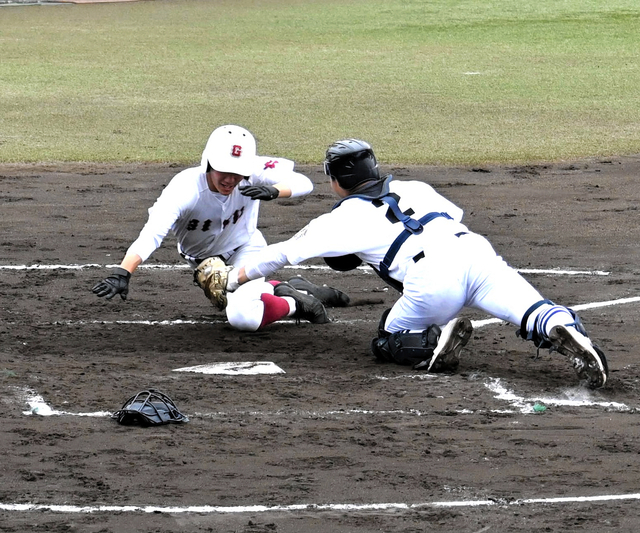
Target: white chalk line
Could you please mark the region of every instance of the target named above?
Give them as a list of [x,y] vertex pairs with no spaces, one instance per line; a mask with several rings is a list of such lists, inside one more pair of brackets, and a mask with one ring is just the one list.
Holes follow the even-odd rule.
[[[99,324],[106,325],[141,325],[160,326],[210,324],[222,324],[228,322],[224,320],[180,320],[128,320],[106,321],[97,320],[89,321],[57,321],[52,324],[75,325]],[[94,263],[89,264],[49,265],[45,264],[29,265],[0,265],[0,270],[49,270],[66,269],[77,270],[91,268],[114,268],[120,265],[102,265]],[[585,275],[608,276],[611,272],[592,270],[524,269],[518,269],[520,273],[559,275]],[[571,308],[577,311],[587,309],[635,302],[640,301],[640,296],[615,300],[578,305]],[[181,269],[190,269],[190,265],[182,264],[144,264],[137,268],[148,269],[168,270]],[[330,270],[329,266],[315,265],[284,266],[288,269],[315,270]],[[505,322],[497,318],[472,321],[472,325],[477,328],[492,324]],[[372,322],[368,320],[353,319],[349,320],[332,320],[332,322],[340,324],[348,324],[364,322]],[[372,267],[364,266],[356,270],[372,271]],[[281,323],[294,323],[294,320],[282,320]]]
[[[48,264],[18,265],[0,265],[0,270],[18,271],[23,270],[75,270],[105,268],[115,268],[121,266],[118,264],[108,264],[104,265],[95,263],[89,263],[87,264]],[[563,275],[577,276],[581,275],[588,276],[608,276],[611,272],[595,270],[571,270],[549,269],[539,269],[523,268],[517,269],[519,273],[528,274]],[[137,269],[168,270],[180,270],[193,268],[186,264],[142,264]],[[331,270],[330,266],[322,265],[286,265],[284,269],[303,270]],[[369,266],[359,266],[356,270],[361,271],[370,272],[374,270]]]
[[450,507],[519,506],[535,504],[547,504],[594,503],[640,499],[640,493],[620,494],[519,499],[507,500],[503,498],[495,498],[480,500],[444,501],[423,502],[411,504],[403,503],[351,504],[345,503],[323,504],[300,504],[269,506],[265,505],[235,506],[162,506],[140,505],[97,505],[93,506],[38,504],[25,503],[21,504],[12,504],[0,503],[0,510],[9,511],[48,511],[60,513],[77,514],[104,512],[131,512],[177,514],[191,513],[196,514],[217,514],[313,511],[317,512],[330,511],[350,511],[411,510],[429,507],[445,508]]
[[598,401],[593,399],[593,393],[586,389],[579,387],[567,388],[562,391],[560,397],[555,397],[547,395],[526,398],[518,395],[513,391],[504,386],[502,380],[498,378],[491,378],[484,385],[491,391],[495,393],[496,399],[505,401],[522,413],[530,413],[535,412],[534,405],[541,404],[546,407],[547,406],[584,407],[601,407],[610,410],[620,411],[624,412],[637,410],[622,403],[605,401]]
[[[543,504],[550,505],[580,503],[594,503],[640,499],[640,494],[610,494],[591,496],[578,496],[505,500],[500,498],[477,500],[424,502],[411,504],[403,503],[355,504],[338,503],[332,504],[300,504],[277,506],[256,505],[246,506],[198,506],[106,505],[89,506],[21,503],[22,504],[0,503],[0,510],[25,512],[34,511],[73,514],[128,512],[176,514],[231,514],[304,511],[321,513],[329,511],[358,512],[392,510],[411,510],[429,507],[450,508],[504,506]],[[23,414],[89,416],[112,416],[110,412],[74,413],[54,410],[46,404],[42,398],[29,389],[24,389],[23,393],[30,395],[27,399],[31,409]],[[539,398],[526,400],[506,388],[499,379],[492,379],[484,385],[496,394],[496,398],[510,403],[523,412],[534,411],[530,404]],[[308,416],[342,416],[351,414],[364,415],[402,415],[425,416],[430,413],[416,410],[399,410],[377,411],[357,409],[320,412],[304,412]],[[591,402],[588,398],[590,392],[584,391],[577,393],[583,397],[572,400],[545,397],[541,399],[548,405],[597,405],[626,410],[626,406],[612,402]],[[280,411],[272,413],[256,412],[244,413],[252,416],[261,415],[280,415],[291,416],[291,412]],[[243,413],[211,413],[203,416],[238,416]],[[426,378],[421,374],[406,377]]]
[[[67,326],[88,325],[132,325],[155,326],[193,325],[214,324],[227,324],[228,320],[222,319],[199,320],[191,319],[178,319],[174,320],[117,320],[111,321],[105,320],[55,321],[51,323],[40,323],[40,325],[63,325]],[[640,302],[640,297],[628,297],[620,299],[589,303],[570,306],[572,310],[579,311],[604,307]],[[504,321],[497,318],[489,318],[491,319],[472,320],[472,326],[477,329],[488,325],[501,323],[508,324]],[[377,320],[359,319],[332,319],[330,323],[339,324],[348,324],[377,322]],[[290,320],[284,319],[276,323],[288,323],[295,324],[296,320]]]
[[66,416],[93,417],[107,417],[112,416],[112,412],[105,411],[89,412],[76,412],[76,413],[54,409],[46,403],[43,397],[33,390],[29,388],[18,388],[17,386],[16,391],[21,400],[27,403],[29,410],[22,413],[24,415],[53,416]]
[[[594,402],[587,398],[577,398],[573,392],[573,397],[559,398],[551,398],[545,397],[526,399],[517,396],[500,385],[497,379],[490,388],[497,393],[497,398],[508,400],[522,412],[532,412],[534,403],[543,402],[549,405],[566,406],[598,406],[606,408],[622,410],[631,410],[626,405],[613,402]],[[56,322],[53,324],[106,324],[176,325],[181,324],[208,324],[212,321],[177,320],[175,321],[77,321]],[[596,302],[574,306],[573,308],[578,310],[630,303],[640,301],[640,297],[634,297],[602,302]],[[41,398],[37,397],[26,414],[74,414],[60,411],[55,411],[45,404]],[[472,321],[475,329],[503,321],[499,319],[487,319],[489,320]],[[75,414],[75,416],[105,416],[110,413],[85,413],[83,414]],[[405,377],[425,379],[429,374],[417,376],[402,376]],[[352,323],[356,321],[335,321],[339,323]],[[421,413],[414,412],[410,414],[417,414],[421,417]],[[315,416],[323,416],[317,412]],[[216,322],[221,323],[226,322],[221,320]],[[345,410],[342,414],[349,414]],[[390,379],[381,377],[378,379]],[[364,319],[359,321],[366,322]]]
[[[477,507],[481,506],[602,502],[640,499],[640,494],[632,494],[539,498],[507,500],[499,498],[483,500],[451,501],[440,501],[411,504],[401,503],[359,504],[297,504],[285,506],[190,506],[182,507],[160,506],[120,506],[110,505],[88,506],[32,504],[0,504],[0,509],[7,511],[49,511],[63,513],[124,512],[164,513],[197,513],[201,514],[248,513],[289,511],[357,511],[397,509],[406,510],[428,507]],[[484,385],[496,394],[496,398],[509,402],[523,412],[533,412],[532,402],[543,402],[547,405],[596,406],[621,410],[631,410],[626,405],[615,402],[594,402],[586,398],[563,398],[538,397],[527,400],[504,387],[497,378]],[[87,416],[99,417],[112,416],[111,412],[75,413],[55,410],[48,406],[40,396],[34,394],[29,401],[30,409],[23,414]],[[103,268],[98,264],[82,265],[36,265],[0,266],[0,270],[41,270]],[[326,411],[323,415],[366,414],[409,414],[419,417],[428,414],[415,410],[374,411],[354,409],[349,410]],[[598,271],[565,271],[553,269],[518,269],[520,273],[562,275],[586,275],[607,276],[610,272]],[[640,298],[626,298],[617,300],[573,306],[574,310],[581,310],[637,302]],[[211,323],[207,321],[114,321],[113,323],[160,325]],[[140,268],[159,269],[187,269],[189,265],[141,265]],[[504,321],[498,319],[474,321],[474,328]],[[329,270],[329,266],[302,266],[284,268]],[[324,416],[320,413],[308,412],[307,416]],[[109,324],[107,321],[89,321],[95,323]],[[358,267],[362,270],[371,270],[370,267]],[[107,269],[119,265],[106,265]],[[408,377],[425,378],[421,375]],[[212,414],[199,416],[216,416]],[[225,415],[219,412],[217,416]],[[341,321],[346,323],[355,321]]]
[[[592,407],[621,412],[634,412],[638,409],[619,402],[601,401],[594,397],[594,392],[581,387],[564,388],[556,397],[549,395],[527,397],[519,395],[504,385],[504,381],[499,378],[489,378],[482,384],[493,393],[495,398],[509,405],[508,409],[492,409],[487,412],[504,413],[519,412],[525,414],[536,413],[536,406],[574,407]],[[191,418],[221,418],[245,416],[259,417],[288,416],[298,416],[310,418],[320,418],[367,415],[379,416],[398,415],[422,417],[430,415],[431,411],[422,411],[415,409],[404,410],[400,409],[390,410],[341,409],[323,411],[301,410],[252,411],[215,412],[205,413],[198,412],[188,415]],[[43,397],[30,388],[16,388],[20,400],[29,406],[28,411],[23,411],[22,415],[55,416],[110,417],[113,413],[105,411],[74,413],[55,409],[46,403]],[[437,379],[438,376],[431,374],[411,374],[390,378],[383,376],[374,376],[378,380],[419,379]],[[461,409],[457,413],[470,415],[484,412],[482,410]],[[286,373],[276,366],[280,373]],[[186,369],[176,369],[173,371],[183,371]],[[187,367],[188,370],[200,367]],[[255,375],[261,371],[253,371]],[[210,365],[199,365],[205,367]]]
[[[399,503],[364,504],[300,504],[284,506],[267,506],[263,505],[241,506],[186,506],[182,507],[162,506],[125,506],[107,505],[89,506],[33,504],[8,504],[0,503],[0,510],[11,511],[46,511],[71,514],[106,512],[132,512],[182,514],[186,513],[203,514],[214,514],[309,511],[321,512],[326,511],[348,511],[409,510],[427,507],[458,507],[504,506],[538,504],[595,503],[608,501],[635,500],[640,499],[640,494],[607,495],[541,498],[507,500],[498,498],[479,500],[425,502],[413,504]],[[600,402],[591,400],[589,390],[567,389],[564,393],[567,398],[553,398],[548,396],[525,399],[503,385],[500,379],[494,378],[483,384],[494,393],[496,398],[509,403],[523,413],[534,412],[533,404],[542,401],[545,405],[597,406],[624,411],[630,410],[626,405],[614,402]],[[266,416],[300,414],[310,417],[319,417],[353,415],[397,415],[426,416],[430,413],[417,410],[397,410],[379,411],[360,409],[349,409],[320,412],[307,411],[293,413],[289,411],[264,412],[196,413],[194,417],[210,417],[250,415],[255,416]],[[61,415],[99,417],[112,416],[110,412],[73,413],[55,410],[46,404],[43,398],[30,389],[23,389],[22,393],[28,395],[27,399],[30,409],[22,414],[44,416]],[[419,374],[404,377],[426,379],[436,377]],[[474,414],[466,409],[460,412],[466,414]],[[382,376],[376,376],[380,379],[390,379]]]
[[[594,302],[569,306],[575,311],[579,311],[598,308],[640,302],[640,297],[627,297],[618,299],[599,302]],[[473,328],[477,328],[496,323],[506,323],[502,320],[497,318],[493,318],[489,319],[472,321]]]
[[[198,320],[192,320],[178,319],[176,320],[117,320],[113,321],[99,320],[61,321],[56,321],[52,323],[40,323],[40,325],[63,325],[67,326],[88,325],[133,325],[156,326],[161,326],[219,324],[228,324],[228,321],[224,319]],[[346,320],[332,319],[330,323],[341,324],[370,323],[375,321],[364,319],[350,319]],[[282,324],[295,324],[298,322],[294,319],[279,320],[275,323]]]

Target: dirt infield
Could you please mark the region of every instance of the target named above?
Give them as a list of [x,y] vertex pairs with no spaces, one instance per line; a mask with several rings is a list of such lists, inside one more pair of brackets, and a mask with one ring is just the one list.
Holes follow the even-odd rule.
[[[192,284],[190,272],[179,265],[172,238],[147,263],[163,268],[140,269],[134,276],[128,301],[99,301],[89,290],[119,260],[146,220],[146,210],[179,166],[0,165],[0,196],[2,203],[2,258],[0,266],[0,382],[4,414],[0,442],[3,458],[0,479],[0,531],[325,533],[636,531],[640,516],[639,349],[640,179],[640,156],[512,168],[391,168],[395,177],[426,180],[465,209],[469,227],[488,236],[499,252],[549,298],[578,308],[587,329],[608,355],[611,372],[607,388],[593,392],[579,386],[567,360],[516,338],[514,326],[490,322],[485,315],[466,311],[476,327],[457,374],[428,376],[404,367],[377,364],[367,352],[381,314],[396,298],[370,270],[342,274],[319,268],[323,262],[309,261],[307,270],[283,270],[277,278],[302,275],[346,290],[357,305],[330,311],[332,324],[279,323],[253,335],[232,330]],[[303,168],[317,186],[312,196],[263,204],[260,223],[269,243],[288,238],[310,218],[329,209],[334,201],[320,168]],[[120,426],[108,416],[132,394],[150,386],[167,393],[190,419],[188,424],[146,428]],[[216,375],[174,371],[213,362],[273,362],[286,373],[258,375]],[[28,410],[40,404],[42,417]],[[547,410],[534,412],[537,401]]]

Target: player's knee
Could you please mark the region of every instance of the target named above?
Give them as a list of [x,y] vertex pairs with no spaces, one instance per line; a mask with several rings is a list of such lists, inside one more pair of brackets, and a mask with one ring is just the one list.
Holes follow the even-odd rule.
[[261,320],[256,320],[248,319],[245,317],[231,316],[227,315],[228,321],[232,327],[241,331],[245,331],[254,332],[258,330],[261,324]]
[[254,332],[258,330],[262,322],[262,305],[259,309],[251,307],[243,308],[233,304],[230,299],[226,309],[227,320],[232,327],[241,331],[245,331]]

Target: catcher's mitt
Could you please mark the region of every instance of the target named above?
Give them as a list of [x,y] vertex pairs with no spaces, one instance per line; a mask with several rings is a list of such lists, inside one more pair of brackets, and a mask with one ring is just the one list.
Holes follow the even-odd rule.
[[206,295],[217,308],[221,310],[225,310],[227,303],[227,290],[228,274],[234,268],[225,264],[223,260],[218,257],[211,257],[201,262],[194,271],[194,280],[204,291]]
[[182,422],[188,422],[188,418],[179,411],[172,400],[167,396],[161,392],[153,389],[149,389],[141,392],[128,399],[120,410],[114,413],[111,417],[116,419],[118,423],[126,425],[138,424],[145,426]]

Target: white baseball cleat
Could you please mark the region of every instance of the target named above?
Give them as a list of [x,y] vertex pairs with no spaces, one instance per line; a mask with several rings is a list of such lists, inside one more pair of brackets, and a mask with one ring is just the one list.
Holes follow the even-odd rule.
[[604,354],[597,345],[592,344],[589,338],[582,334],[573,327],[559,326],[555,326],[549,334],[549,339],[558,352],[569,357],[574,368],[580,380],[586,381],[589,386],[593,388],[600,388],[604,386],[607,380],[608,374],[608,366],[606,358]]
[[444,327],[441,333],[436,347],[430,360],[424,361],[421,365],[428,363],[427,372],[434,372],[453,371],[458,367],[462,348],[466,345],[471,336],[473,329],[472,325],[469,319],[465,318],[454,318]]

